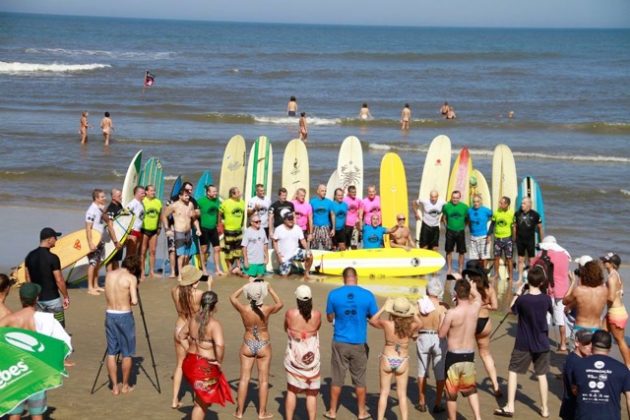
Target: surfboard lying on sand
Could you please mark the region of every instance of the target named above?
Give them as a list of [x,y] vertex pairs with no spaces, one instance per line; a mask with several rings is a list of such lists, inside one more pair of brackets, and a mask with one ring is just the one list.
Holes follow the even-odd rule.
[[459,191],[461,194],[461,202],[468,204],[470,201],[470,177],[472,174],[472,160],[468,148],[464,147],[460,152],[453,165],[449,181],[446,201],[450,200],[451,194],[455,191]]
[[139,178],[138,185],[144,186],[153,185],[156,190],[156,198],[162,201],[164,192],[164,180],[162,164],[159,159],[155,157],[151,157],[145,164],[142,170]]
[[[405,225],[408,226],[408,208],[409,208],[406,177],[404,165],[398,154],[390,152],[385,154],[381,162],[380,173],[380,186],[379,190],[381,198],[382,224],[384,226],[390,228],[397,224],[397,215],[402,214],[406,219]],[[389,235],[385,236],[385,247],[389,247]]]
[[299,139],[292,139],[287,145],[284,152],[282,170],[282,186],[287,189],[287,196],[290,201],[293,198],[297,189],[303,187],[306,191],[306,200],[309,201],[309,173],[310,169],[307,148],[303,141]]
[[[451,141],[446,135],[439,135],[432,140],[425,161],[419,188],[418,199],[430,199],[430,191],[434,190],[438,192],[439,198],[448,201],[447,193],[448,187],[448,183],[451,165]],[[416,221],[416,234],[415,238],[418,239],[420,235],[422,221],[421,218]]]
[[[274,249],[270,245],[269,254],[269,261],[265,268],[269,272],[278,272],[280,264],[277,257]],[[322,255],[330,253],[332,251],[315,250],[311,250],[314,259],[313,264],[311,268],[311,273],[317,270],[319,260]],[[293,263],[297,269],[303,271],[304,267],[303,263],[297,261]]]
[[[114,231],[119,242],[122,246],[126,242],[128,235],[132,228],[135,217],[132,213],[120,213],[113,221]],[[87,280],[87,273],[89,266],[89,261],[87,255],[79,260],[64,273],[64,278],[68,284],[75,284]],[[104,257],[101,263],[101,267],[107,265],[114,256],[116,252],[116,247],[107,231],[104,240]],[[119,252],[125,252],[122,248]]]
[[319,262],[314,262],[319,265],[319,272],[324,274],[340,276],[346,267],[354,267],[357,271],[358,275],[371,278],[386,277],[399,277],[416,276],[433,273],[440,270],[446,264],[443,256],[434,251],[423,249],[413,249],[409,251],[399,248],[382,248],[380,249],[371,249],[351,250],[328,253],[319,257]]
[[219,196],[224,200],[229,198],[229,188],[236,187],[243,190],[245,178],[246,150],[246,146],[244,138],[240,135],[236,135],[231,138],[226,146],[223,157],[220,175]]
[[343,188],[345,194],[348,186],[353,185],[356,187],[357,195],[358,199],[363,199],[363,176],[364,172],[363,161],[363,153],[361,143],[358,138],[351,136],[344,140],[340,148],[337,165],[337,176],[339,180],[339,187]]
[[125,208],[129,202],[134,198],[133,190],[138,184],[139,179],[141,170],[142,154],[142,149],[135,154],[130,163],[127,171],[123,185],[122,192],[122,201],[121,203]]
[[[61,237],[57,241],[51,252],[59,257],[61,269],[65,269],[90,253],[90,250],[87,239],[87,234],[84,228]],[[19,284],[26,282],[25,265],[23,261],[11,275]],[[98,244],[101,238],[101,234],[92,229],[92,239],[94,244]]]

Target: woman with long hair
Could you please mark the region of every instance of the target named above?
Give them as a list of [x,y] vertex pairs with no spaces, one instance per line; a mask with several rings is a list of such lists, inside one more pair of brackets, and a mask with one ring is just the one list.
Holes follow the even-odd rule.
[[619,347],[620,352],[625,364],[630,368],[630,350],[625,339],[625,329],[628,319],[628,314],[625,307],[623,299],[623,283],[618,271],[621,260],[617,254],[610,252],[606,256],[600,257],[608,274],[606,281],[608,289],[608,310],[606,318],[606,323],[608,330],[613,336]]
[[173,375],[173,389],[172,408],[177,410],[181,405],[179,395],[182,378],[182,364],[188,349],[188,342],[179,338],[179,334],[193,316],[199,311],[201,299],[203,291],[197,289],[202,272],[190,264],[181,269],[181,279],[176,286],[172,288],[171,295],[178,315],[175,326],[174,340],[176,360],[176,366]]
[[320,387],[320,356],[319,331],[321,324],[321,312],[313,308],[312,291],[307,285],[300,285],[295,292],[297,304],[297,308],[292,308],[286,311],[284,326],[288,338],[284,364],[287,375],[287,396],[285,400],[285,412],[287,420],[292,420],[296,405],[297,394],[304,392],[306,396],[306,406],[309,420],[315,420],[317,404],[316,400]]
[[207,291],[201,297],[201,307],[198,313],[191,317],[180,333],[180,340],[189,342],[188,351],[183,362],[182,368],[184,376],[194,391],[195,401],[191,416],[192,420],[200,420],[204,419],[210,405],[214,403],[224,406],[227,401],[233,403],[231,391],[226,379],[221,370],[221,365],[225,353],[224,338],[221,324],[214,316],[218,302],[218,297],[215,292]]
[[[265,419],[273,417],[267,410],[269,368],[272,354],[268,325],[269,319],[271,315],[278,312],[283,306],[282,301],[269,284],[261,279],[256,279],[235,291],[230,297],[230,301],[241,317],[245,330],[243,342],[240,352],[241,367],[237,398],[237,407],[234,417],[242,419],[246,396],[254,362],[258,368],[259,402],[258,415],[259,419]],[[264,305],[263,301],[267,294],[271,294],[274,305]],[[245,297],[248,304],[242,304],[239,300],[242,293]]]
[[[418,315],[418,307],[402,297],[394,299],[388,299],[378,312],[369,320],[370,325],[384,331],[385,344],[382,352],[379,356],[380,360],[379,366],[380,380],[380,394],[378,406],[378,420],[384,419],[392,378],[395,378],[402,420],[408,419],[408,408],[407,389],[409,365],[409,344],[417,335],[417,331],[422,328],[422,321]],[[389,319],[382,319],[381,314],[386,311],[389,315]]]
[[490,336],[492,329],[492,323],[489,317],[490,311],[495,311],[498,307],[498,302],[495,289],[491,286],[485,270],[478,260],[471,260],[467,262],[465,270],[461,273],[473,281],[477,290],[481,297],[482,305],[480,310],[475,333],[479,354],[481,358],[485,369],[492,383],[494,396],[499,399],[502,395],[499,385],[494,360],[490,351]]

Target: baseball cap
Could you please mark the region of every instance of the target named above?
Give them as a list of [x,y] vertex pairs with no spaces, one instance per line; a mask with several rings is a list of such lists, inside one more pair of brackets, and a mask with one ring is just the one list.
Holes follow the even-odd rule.
[[300,286],[296,288],[295,294],[297,299],[301,301],[306,301],[312,299],[312,292],[309,286],[305,285],[300,285]]
[[483,277],[487,275],[486,271],[478,260],[470,260],[468,261],[467,261],[465,269],[462,271],[462,275],[465,276],[470,275]]
[[19,295],[21,299],[27,303],[34,303],[41,291],[41,286],[36,283],[28,282],[23,284],[20,288]]
[[280,215],[281,216],[283,220],[290,219],[294,218],[294,214],[290,209],[286,208],[281,210]]
[[600,257],[600,259],[604,262],[608,262],[613,263],[613,264],[618,266],[621,264],[621,260],[619,256],[613,252],[609,252],[605,255]]
[[62,233],[58,232],[57,232],[53,229],[49,227],[44,227],[40,232],[40,240],[44,240],[53,237],[58,237],[62,235]]
[[583,255],[580,257],[575,259],[574,262],[578,264],[579,266],[583,266],[587,263],[593,261],[592,257],[591,257],[587,255]]
[[609,332],[602,330],[598,330],[593,333],[591,342],[593,347],[607,350],[611,348],[612,344],[612,340],[611,335]]

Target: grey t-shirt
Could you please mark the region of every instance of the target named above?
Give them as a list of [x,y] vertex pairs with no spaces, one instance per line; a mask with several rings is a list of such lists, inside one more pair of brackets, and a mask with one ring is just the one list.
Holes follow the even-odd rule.
[[420,199],[416,202],[422,207],[422,221],[427,225],[433,227],[439,226],[440,222],[440,216],[442,209],[445,204],[444,200],[438,198],[435,204],[430,201],[430,199]]
[[246,250],[249,264],[264,264],[264,246],[268,244],[268,240],[265,232],[262,228],[256,229],[249,227],[244,232],[241,246],[246,247]]

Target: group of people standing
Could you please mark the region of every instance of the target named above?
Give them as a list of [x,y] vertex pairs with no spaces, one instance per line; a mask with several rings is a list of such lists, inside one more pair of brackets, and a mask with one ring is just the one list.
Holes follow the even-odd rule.
[[[112,132],[114,130],[114,126],[109,112],[105,112],[103,117],[100,123],[100,127],[102,131],[104,143],[105,147],[109,145]],[[89,113],[85,111],[81,114],[79,131],[81,144],[87,144],[88,140],[88,130],[90,126],[88,122],[88,117]]]

